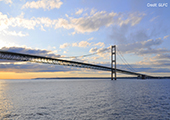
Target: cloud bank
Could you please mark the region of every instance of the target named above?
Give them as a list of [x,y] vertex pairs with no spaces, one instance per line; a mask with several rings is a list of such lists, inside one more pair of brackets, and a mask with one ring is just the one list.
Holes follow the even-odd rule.
[[43,56],[52,57],[57,58],[62,56],[58,54],[55,54],[51,51],[47,50],[35,49],[23,47],[2,47],[0,50],[12,52],[14,52],[26,54],[36,55]]
[[115,25],[121,26],[127,24],[133,26],[137,24],[138,24],[145,15],[146,14],[138,13],[132,13],[128,15],[112,12],[109,13],[105,11],[99,11],[89,16],[79,17],[80,18],[69,17],[67,14],[67,19],[62,18],[54,19],[53,20],[47,17],[33,17],[29,19],[24,18],[24,13],[22,12],[19,16],[15,17],[9,17],[1,12],[0,13],[0,24],[1,22],[0,32],[2,32],[10,27],[16,27],[25,28],[29,30],[34,29],[36,28],[34,27],[40,27],[41,31],[45,31],[45,27],[48,27],[56,29],[62,28],[67,29],[72,29],[74,30],[73,34],[78,33],[88,33],[97,31],[101,28],[103,27],[107,27]]
[[22,6],[22,9],[27,8],[34,8],[36,9],[43,8],[45,11],[46,9],[49,10],[56,8],[59,9],[63,3],[64,2],[62,2],[59,0],[37,0],[39,1],[34,2],[36,1],[28,2]]

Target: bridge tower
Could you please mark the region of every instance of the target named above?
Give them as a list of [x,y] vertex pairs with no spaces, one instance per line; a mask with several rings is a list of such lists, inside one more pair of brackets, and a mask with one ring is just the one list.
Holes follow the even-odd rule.
[[[113,80],[113,73],[114,73],[114,79],[116,80],[117,79],[116,76],[116,45],[112,46],[111,47],[111,80]],[[114,56],[114,61],[113,58],[113,54]],[[113,66],[113,62],[114,64],[114,69]],[[113,72],[113,71],[114,71],[114,72]]]

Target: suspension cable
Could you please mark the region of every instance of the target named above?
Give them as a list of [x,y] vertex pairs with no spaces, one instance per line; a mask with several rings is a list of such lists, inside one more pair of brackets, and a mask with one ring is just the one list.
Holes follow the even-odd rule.
[[[104,50],[99,51],[101,52],[97,52],[89,54],[88,54],[77,56],[61,57],[58,58],[73,58],[82,57],[86,57],[98,54],[99,53],[100,53],[110,50],[110,48],[104,48]],[[123,56],[121,52],[120,52],[118,48],[117,47],[118,52],[118,56],[122,61],[131,71],[135,71],[136,72],[136,70],[134,70],[134,69],[126,60]]]
[[[118,52],[121,56],[122,57],[121,60],[125,63],[125,66],[127,63],[128,68],[132,70],[130,71],[135,71],[136,73],[136,71],[126,60],[123,56],[122,54],[118,49],[117,47]],[[124,60],[122,60],[122,59],[123,59]]]
[[58,57],[61,58],[71,58],[84,57],[92,56],[93,55],[104,52],[109,50],[111,48],[104,48],[104,50],[99,51],[101,52],[90,53],[92,54],[87,54],[79,56],[75,56],[63,57]]

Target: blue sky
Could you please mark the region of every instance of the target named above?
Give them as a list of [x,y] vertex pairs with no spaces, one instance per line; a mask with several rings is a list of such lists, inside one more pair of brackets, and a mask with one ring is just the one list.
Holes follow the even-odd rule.
[[[107,49],[112,45],[117,45],[118,50],[135,70],[137,72],[146,73],[152,75],[168,76],[170,71],[169,63],[170,53],[169,45],[170,43],[170,22],[170,2],[167,0],[114,0],[49,0],[0,0],[0,49],[10,51],[23,53],[34,54],[56,57],[81,56],[81,55],[95,53]],[[85,76],[110,76],[110,73],[100,71],[63,67],[65,66],[56,66],[19,62],[1,60],[0,65],[1,79],[23,78],[46,77],[50,77]],[[110,66],[110,50],[96,55],[95,56],[85,57],[69,58],[72,60]],[[128,68],[121,59],[121,54],[117,56],[118,63],[118,68],[129,70]],[[14,76],[12,77],[6,77],[8,76]]]

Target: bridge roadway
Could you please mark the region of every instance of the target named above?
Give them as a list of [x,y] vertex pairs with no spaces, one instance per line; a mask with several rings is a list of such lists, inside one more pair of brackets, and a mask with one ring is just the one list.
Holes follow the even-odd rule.
[[[115,70],[110,67],[109,67],[98,65],[91,64],[89,63],[85,63],[73,61],[60,59],[56,58],[53,58],[41,56],[26,54],[12,52],[4,51],[0,51],[0,59],[12,60],[19,61],[33,62],[38,63],[52,64],[57,65],[71,66],[75,67],[86,68],[99,70],[112,72],[111,71],[111,69],[112,69],[114,73]],[[142,74],[135,72],[128,71],[119,69],[116,69],[116,72],[125,74],[134,75],[139,77],[152,78],[152,76],[147,76],[149,75]]]

